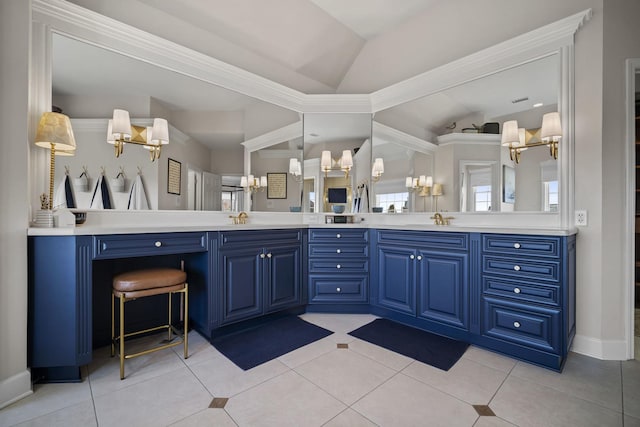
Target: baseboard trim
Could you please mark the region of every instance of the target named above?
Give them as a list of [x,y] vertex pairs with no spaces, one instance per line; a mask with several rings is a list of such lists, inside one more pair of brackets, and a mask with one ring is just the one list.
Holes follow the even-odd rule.
[[625,340],[601,340],[586,336],[576,335],[574,338],[571,351],[599,359],[604,360],[627,360],[628,346]]
[[30,371],[26,370],[20,373],[1,381],[0,384],[0,409],[1,409],[33,393],[31,383],[31,376]]

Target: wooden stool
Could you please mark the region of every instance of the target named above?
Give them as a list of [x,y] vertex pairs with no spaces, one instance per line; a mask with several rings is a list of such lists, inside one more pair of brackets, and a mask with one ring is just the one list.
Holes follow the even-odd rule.
[[[186,273],[180,269],[164,268],[156,268],[154,269],[138,270],[120,274],[114,277],[113,284],[111,307],[111,333],[112,337],[111,356],[115,356],[115,346],[119,344],[120,368],[120,378],[124,380],[124,360],[179,345],[184,343],[184,359],[188,358],[188,285],[186,281]],[[124,311],[125,302],[144,297],[162,294],[169,294],[168,324],[125,334],[124,329],[125,320]],[[131,354],[125,354],[124,344],[125,338],[166,328],[168,332],[169,343],[157,346],[146,350]],[[182,335],[172,324],[172,297],[173,293],[182,293],[184,297],[184,327]],[[119,321],[119,335],[115,337],[115,300],[117,296],[120,302]],[[181,337],[180,341],[172,342],[172,332]]]

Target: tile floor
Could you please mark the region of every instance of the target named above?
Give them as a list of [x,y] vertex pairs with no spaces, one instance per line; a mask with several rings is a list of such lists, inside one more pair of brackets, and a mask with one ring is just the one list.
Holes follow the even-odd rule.
[[[470,348],[450,371],[445,372],[349,336],[348,332],[374,319],[368,315],[304,314],[304,319],[336,332],[330,336],[248,371],[236,367],[196,333],[190,334],[190,358],[183,361],[180,346],[128,361],[126,367],[127,379],[119,380],[117,358],[110,358],[108,347],[94,352],[94,362],[86,368],[85,380],[78,384],[36,384],[34,394],[0,411],[0,426],[297,426],[578,426],[640,426],[640,361],[602,361],[572,353],[560,374],[474,347]],[[496,416],[479,416],[473,405],[487,406]],[[348,349],[337,349],[337,343],[348,343]]]

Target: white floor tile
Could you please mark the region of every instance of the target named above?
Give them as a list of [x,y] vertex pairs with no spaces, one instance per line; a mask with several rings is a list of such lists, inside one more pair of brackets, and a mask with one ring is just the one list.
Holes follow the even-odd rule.
[[0,426],[10,426],[48,414],[82,403],[91,402],[91,392],[89,383],[86,379],[81,383],[53,384],[36,384],[34,387],[34,393],[16,402],[0,411]]
[[640,427],[640,418],[636,418],[625,414],[624,419],[624,427]]
[[378,426],[357,412],[351,409],[347,409],[328,422],[322,427],[375,427]]
[[403,369],[413,362],[415,360],[405,356],[394,352],[360,339],[355,339],[349,343],[349,349],[376,361],[396,371],[399,371]]
[[517,426],[499,418],[495,416],[481,416],[472,427],[517,427]]
[[599,406],[587,401],[525,379],[510,376],[505,382],[489,405],[496,415],[521,427],[537,426],[554,427],[578,426],[585,427],[622,426],[622,414],[618,412]]
[[620,391],[622,387],[620,361],[607,361],[599,360],[575,353],[570,353],[562,373],[559,373],[523,362],[518,362],[511,375],[516,377],[523,378],[568,394],[600,405],[618,412],[622,411],[622,397]]
[[421,382],[400,373],[355,403],[352,408],[379,426],[427,426],[434,427],[441,426],[452,427],[461,426],[468,427],[473,425],[478,416],[472,406],[460,401]]
[[184,367],[180,369],[95,398],[95,406],[98,422],[101,427],[110,426],[154,426],[169,425],[207,408],[212,399],[211,395],[187,368]]
[[272,426],[276,427],[321,426],[344,410],[346,406],[312,383],[293,371],[289,371],[231,398],[224,408],[240,426]]
[[88,427],[97,425],[96,415],[94,409],[93,402],[89,400],[57,411],[25,422],[17,425],[23,427],[60,427],[79,426]]
[[377,317],[369,314],[344,314],[322,313],[306,313],[300,316],[304,320],[337,333],[343,333],[345,334],[377,319]]
[[221,354],[214,346],[212,346],[208,340],[195,331],[190,331],[188,339],[188,353],[189,357],[187,359],[183,359],[183,349],[181,346],[173,347],[173,351],[182,359],[186,365],[192,365],[204,361]]
[[460,359],[448,372],[420,362],[414,362],[401,372],[405,374],[466,402],[470,404],[488,404],[506,378],[507,373],[493,369],[467,359]]
[[630,360],[621,363],[622,372],[623,376],[622,381],[623,385],[624,411],[627,415],[640,419],[640,360]]
[[171,427],[237,427],[237,425],[224,409],[217,409],[207,408],[197,413],[187,417],[171,425]]
[[296,368],[295,370],[306,378],[346,404],[351,404],[381,384],[395,374],[395,371],[385,366],[355,352],[345,349],[337,349]]
[[474,361],[485,366],[508,373],[513,369],[517,362],[517,360],[474,346],[469,346],[467,350],[463,355],[462,358]]
[[335,341],[328,337],[318,340],[279,357],[278,360],[290,368],[294,368],[310,361],[320,356],[336,349],[337,345]]

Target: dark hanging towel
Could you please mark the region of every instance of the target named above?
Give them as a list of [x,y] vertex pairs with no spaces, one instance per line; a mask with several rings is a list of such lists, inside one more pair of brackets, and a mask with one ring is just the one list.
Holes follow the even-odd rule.
[[75,208],[77,207],[75,201],[73,190],[69,175],[67,175],[69,174],[65,175],[65,181],[64,185],[65,187],[65,191],[66,207],[69,208]]

